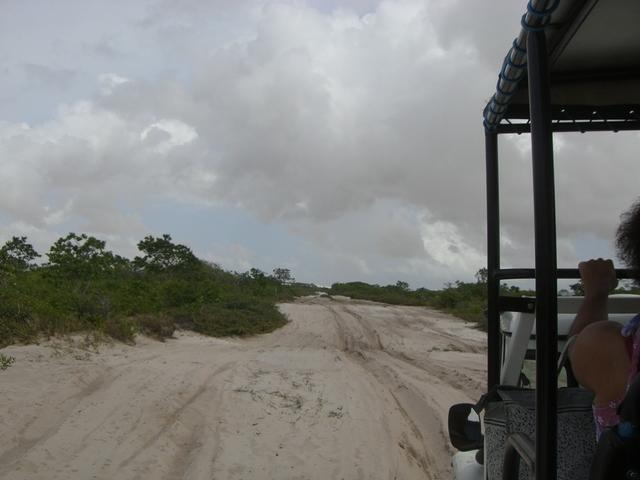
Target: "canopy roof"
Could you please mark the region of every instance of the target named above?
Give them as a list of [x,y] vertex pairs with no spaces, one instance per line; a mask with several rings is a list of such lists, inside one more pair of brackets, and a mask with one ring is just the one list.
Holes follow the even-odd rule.
[[613,130],[640,129],[640,0],[530,0],[527,11],[522,18],[522,29],[505,58],[494,94],[485,108],[484,115],[485,128],[500,133],[517,133],[528,131],[529,114],[526,63],[527,32],[531,30],[544,30],[548,43],[551,81],[551,93],[554,127],[556,131]]

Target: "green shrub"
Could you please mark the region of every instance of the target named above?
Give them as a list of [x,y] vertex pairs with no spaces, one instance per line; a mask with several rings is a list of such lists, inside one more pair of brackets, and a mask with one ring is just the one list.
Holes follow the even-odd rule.
[[342,295],[357,299],[361,299],[399,305],[420,306],[432,307],[471,322],[476,322],[479,328],[486,329],[486,320],[484,314],[486,307],[486,283],[482,282],[469,283],[463,282],[456,282],[452,284],[446,284],[442,290],[428,290],[423,288],[415,290],[410,290],[405,282],[398,282],[394,285],[381,286],[368,284],[363,282],[335,283],[328,292],[333,295]]
[[175,324],[172,318],[164,314],[141,314],[132,319],[138,326],[140,332],[157,339],[163,341],[168,338],[172,338],[175,331]]
[[38,329],[36,323],[29,311],[22,308],[20,304],[17,305],[7,302],[6,299],[0,299],[0,347],[6,346],[12,343],[22,343],[29,342],[38,335]]
[[2,353],[0,353],[0,371],[8,369],[9,367],[15,363],[15,358],[11,356],[8,356]]
[[347,283],[334,283],[329,291],[330,295],[341,295],[356,299],[368,300],[397,305],[405,305],[422,306],[426,305],[425,294],[426,290],[422,289],[414,291],[409,290],[404,282],[398,282],[397,284],[384,286],[376,285],[372,285],[362,282],[351,282]]
[[286,317],[271,303],[255,299],[254,301],[245,303],[234,301],[220,305],[212,304],[206,305],[194,313],[191,319],[194,331],[213,336],[243,336],[267,333],[286,324]]
[[34,259],[39,256],[24,237],[15,237],[0,249],[0,346],[18,342],[32,342],[42,335],[65,334],[84,331],[99,332],[125,342],[132,342],[136,333],[141,332],[159,339],[172,337],[176,325],[211,335],[246,335],[269,332],[287,322],[275,305],[279,301],[291,300],[296,295],[312,293],[318,289],[314,285],[295,284],[287,269],[275,269],[273,277],[255,268],[245,273],[228,272],[215,265],[198,260],[188,247],[174,243],[169,235],[145,238],[139,245],[142,255],[131,261],[109,252],[104,241],[82,234],[71,233],[55,241],[47,255],[49,262],[37,266]]
[[135,343],[135,336],[138,331],[138,326],[132,317],[125,317],[117,316],[105,320],[102,325],[102,329],[105,334],[114,339],[130,344]]

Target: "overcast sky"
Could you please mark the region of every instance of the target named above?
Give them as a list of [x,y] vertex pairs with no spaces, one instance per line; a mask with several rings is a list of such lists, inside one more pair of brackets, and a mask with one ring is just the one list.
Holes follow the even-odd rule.
[[[485,205],[482,110],[493,91],[500,63],[518,30],[526,1],[375,0],[60,0],[0,0],[0,242],[14,235],[26,235],[43,254],[54,240],[69,231],[86,232],[106,240],[110,248],[129,257],[136,254],[135,244],[145,235],[167,233],[193,248],[197,255],[233,270],[291,268],[298,280],[329,284],[335,281],[361,280],[386,284],[402,279],[414,286],[440,287],[445,281],[468,280],[485,264]],[[612,240],[619,215],[637,196],[638,133],[564,134],[556,139],[559,265],[573,267],[579,258],[613,255]],[[504,266],[531,266],[532,259],[530,151],[527,136],[500,137]]]

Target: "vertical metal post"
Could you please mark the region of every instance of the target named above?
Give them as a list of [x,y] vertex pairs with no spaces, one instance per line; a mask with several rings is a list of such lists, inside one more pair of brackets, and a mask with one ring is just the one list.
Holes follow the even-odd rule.
[[527,45],[529,102],[530,108],[534,195],[536,300],[536,480],[553,480],[557,478],[557,382],[555,370],[557,354],[557,275],[553,147],[549,69],[545,35],[543,31],[533,31],[528,34]]
[[498,300],[499,292],[499,281],[495,276],[500,267],[500,236],[499,213],[499,182],[498,159],[498,140],[497,133],[486,131],[485,136],[486,160],[487,227],[487,289],[488,355],[488,371],[488,390],[498,384],[500,376],[500,360],[501,354],[500,345]]

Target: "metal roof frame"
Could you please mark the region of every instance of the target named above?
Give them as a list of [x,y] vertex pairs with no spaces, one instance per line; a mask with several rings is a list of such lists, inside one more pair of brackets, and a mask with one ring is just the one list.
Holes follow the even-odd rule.
[[[485,130],[501,133],[523,133],[528,131],[525,120],[529,119],[528,102],[527,49],[529,34],[536,31],[544,33],[548,54],[547,61],[551,86],[551,116],[554,121],[553,131],[569,132],[633,130],[640,128],[640,31],[627,37],[608,32],[607,38],[590,38],[603,32],[593,30],[599,15],[605,20],[620,21],[620,15],[629,22],[640,19],[640,3],[623,0],[529,0],[526,13],[521,18],[522,28],[505,57],[499,73],[495,91],[483,112]],[[627,52],[621,42],[632,41],[635,51]],[[596,59],[583,66],[593,48]],[[626,6],[629,14],[619,13],[617,18],[611,13],[620,11]],[[620,62],[619,66],[612,62],[630,56],[633,60]],[[583,34],[580,28],[587,28],[587,33]],[[630,25],[622,25],[621,28],[630,29]],[[613,54],[607,50],[610,44]],[[580,45],[574,48],[573,43]]]

